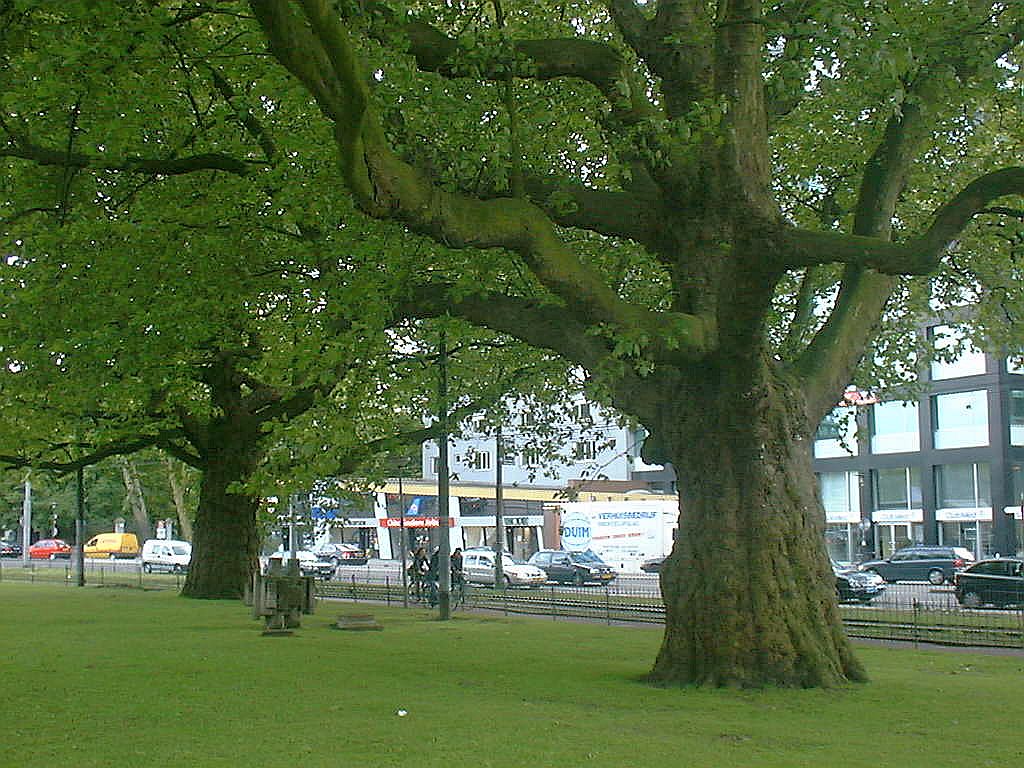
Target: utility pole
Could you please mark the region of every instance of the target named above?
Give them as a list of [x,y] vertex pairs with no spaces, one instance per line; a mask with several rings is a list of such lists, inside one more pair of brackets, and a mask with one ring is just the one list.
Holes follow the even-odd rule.
[[499,420],[495,432],[495,540],[494,544],[495,562],[495,589],[503,589],[505,585],[503,570],[504,538],[503,487],[503,466],[504,450],[501,424]]
[[84,509],[84,470],[80,466],[76,472],[76,510],[74,564],[77,574],[77,584],[81,587],[85,586],[84,555],[84,536],[85,532]]
[[30,477],[27,474],[24,483],[24,493],[22,523],[22,555],[23,565],[27,566],[29,562],[29,548],[31,544],[32,502],[32,489]]
[[400,540],[399,544],[401,560],[401,571],[402,587],[403,607],[408,608],[408,593],[406,551],[405,508],[405,500],[403,486],[403,479],[404,469],[400,471],[398,479],[400,534]]
[[449,437],[447,375],[447,351],[445,330],[443,326],[440,332],[438,362],[438,413],[439,423],[438,444],[439,448],[438,479],[439,551],[438,563],[439,603],[439,620],[447,620],[451,619],[450,583],[449,475],[448,448]]

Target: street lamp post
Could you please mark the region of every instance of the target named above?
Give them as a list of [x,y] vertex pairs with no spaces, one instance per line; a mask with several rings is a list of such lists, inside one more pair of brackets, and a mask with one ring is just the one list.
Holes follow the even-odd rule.
[[75,548],[74,553],[77,576],[77,586],[84,587],[86,582],[84,567],[84,536],[85,532],[84,509],[84,472],[80,466],[76,473],[76,511],[75,534]]
[[495,439],[495,457],[496,461],[495,474],[495,540],[494,544],[495,556],[495,581],[494,585],[496,589],[503,589],[505,584],[503,569],[504,534],[503,493],[503,454],[504,450],[500,420],[496,426]]
[[447,377],[447,351],[445,330],[442,326],[439,339],[438,400],[439,432],[438,437],[439,452],[438,485],[439,539],[438,575],[439,589],[439,619],[444,620],[451,619],[450,586],[450,578],[449,481],[448,445],[449,437]]
[[27,475],[24,484],[24,492],[22,522],[22,554],[23,566],[28,566],[29,560],[29,548],[31,544],[32,492],[31,481]]
[[399,505],[400,537],[399,545],[401,562],[401,573],[402,587],[403,607],[408,608],[408,594],[406,548],[405,513],[405,501],[402,474],[399,474],[398,481]]

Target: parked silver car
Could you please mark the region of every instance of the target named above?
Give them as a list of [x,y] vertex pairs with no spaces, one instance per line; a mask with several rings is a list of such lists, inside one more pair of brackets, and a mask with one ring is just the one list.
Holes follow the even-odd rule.
[[[466,581],[470,583],[493,585],[495,581],[495,555],[493,550],[484,548],[463,550],[463,574]],[[538,586],[544,584],[547,578],[546,573],[540,568],[515,560],[507,553],[502,556],[502,571],[506,586]]]
[[[311,576],[325,580],[332,578],[335,572],[335,564],[328,560],[324,560],[309,550],[297,550],[294,557],[298,562],[299,571],[304,576]],[[279,550],[269,556],[268,562],[279,562],[282,569],[287,568],[287,563],[292,557],[292,552]]]

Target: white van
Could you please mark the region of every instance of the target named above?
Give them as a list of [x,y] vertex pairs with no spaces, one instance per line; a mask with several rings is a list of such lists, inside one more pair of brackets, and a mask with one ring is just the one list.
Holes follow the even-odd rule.
[[187,571],[191,560],[192,548],[191,544],[184,541],[151,539],[144,542],[140,558],[145,572],[150,573],[154,571],[166,571],[176,573],[181,573]]

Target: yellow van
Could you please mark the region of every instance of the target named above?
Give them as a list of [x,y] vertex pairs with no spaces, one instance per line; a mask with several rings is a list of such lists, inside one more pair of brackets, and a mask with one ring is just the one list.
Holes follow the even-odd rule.
[[139,554],[140,548],[136,535],[131,533],[104,533],[96,535],[84,545],[84,556],[92,558],[134,558]]

